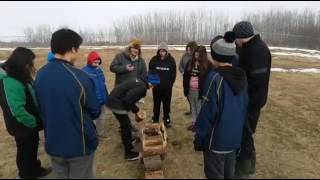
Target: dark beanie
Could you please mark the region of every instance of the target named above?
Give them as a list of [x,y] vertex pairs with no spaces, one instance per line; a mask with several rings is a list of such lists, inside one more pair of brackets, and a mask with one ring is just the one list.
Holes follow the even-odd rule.
[[231,63],[233,60],[236,54],[236,46],[234,42],[235,40],[235,36],[234,32],[230,31],[225,33],[224,37],[218,40],[214,43],[212,45],[212,50],[211,55],[213,59],[220,62]]
[[239,22],[234,26],[233,30],[234,34],[235,32],[236,38],[246,38],[250,37],[254,35],[254,31],[253,27],[251,23],[247,21],[243,21]]

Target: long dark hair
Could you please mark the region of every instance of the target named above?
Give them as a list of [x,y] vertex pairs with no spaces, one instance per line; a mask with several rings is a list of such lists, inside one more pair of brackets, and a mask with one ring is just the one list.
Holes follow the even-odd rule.
[[16,79],[25,85],[26,85],[32,81],[32,76],[35,71],[34,64],[35,54],[29,49],[21,47],[17,47],[12,53],[6,62],[5,61],[4,68],[5,70],[8,75]]
[[207,51],[205,46],[197,46],[194,51],[192,55],[192,59],[190,64],[189,62],[188,71],[189,72],[191,72],[193,67],[194,67],[197,60],[196,61],[195,55],[198,51],[199,54],[199,58],[198,61],[200,65],[199,64],[200,74],[201,77],[205,77],[209,71],[212,66],[210,62],[209,61],[207,54]]

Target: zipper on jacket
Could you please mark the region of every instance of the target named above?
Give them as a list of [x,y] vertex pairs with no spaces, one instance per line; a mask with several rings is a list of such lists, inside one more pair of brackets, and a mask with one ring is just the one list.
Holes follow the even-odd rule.
[[[220,102],[220,90],[223,79],[221,78],[220,82],[218,86],[218,89],[216,90],[217,98],[218,102]],[[211,151],[212,141],[213,141],[213,137],[215,130],[216,127],[213,127],[211,134],[209,148],[208,146],[209,151]],[[220,107],[217,107],[217,111],[221,110],[220,109]],[[215,120],[218,121],[218,119]]]

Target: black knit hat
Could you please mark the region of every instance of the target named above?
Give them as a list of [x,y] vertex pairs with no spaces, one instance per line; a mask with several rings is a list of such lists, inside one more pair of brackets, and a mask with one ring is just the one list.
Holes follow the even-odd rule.
[[220,62],[231,63],[233,60],[236,54],[236,49],[235,51],[236,46],[234,42],[235,40],[235,36],[234,32],[230,31],[225,33],[224,37],[218,40],[214,43],[213,43],[211,48],[212,50],[211,55],[213,59]]
[[243,21],[239,22],[234,26],[233,30],[234,34],[235,32],[236,38],[246,38],[250,37],[254,35],[254,31],[253,27],[251,23],[247,21]]

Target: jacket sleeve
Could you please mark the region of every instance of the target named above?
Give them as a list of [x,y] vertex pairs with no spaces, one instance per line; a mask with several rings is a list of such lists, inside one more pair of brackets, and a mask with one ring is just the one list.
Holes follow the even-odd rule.
[[155,68],[154,58],[152,58],[149,63],[149,72],[154,73],[156,66]]
[[172,77],[171,75],[172,79],[172,85],[175,83],[176,79],[177,70],[176,63],[174,58],[172,58]]
[[184,74],[185,70],[184,63],[183,65],[184,56],[185,56],[184,54],[181,58],[179,65],[179,70],[181,74]]
[[186,96],[187,98],[188,94],[189,82],[187,81],[191,80],[189,78],[188,69],[187,67],[189,66],[189,62],[184,70],[183,77],[183,84],[184,96]]
[[112,62],[110,66],[110,71],[114,73],[119,74],[127,73],[128,71],[126,67],[126,64],[123,64],[121,58],[121,54],[117,54],[119,55],[116,55]]
[[248,99],[250,100],[249,104],[252,106],[258,107],[262,107],[265,103],[266,97],[267,95],[265,94],[267,90],[269,81],[270,71],[270,60],[271,56],[266,55],[262,54],[260,56],[260,54],[254,59],[254,63],[252,63],[248,77],[248,90],[250,98]]
[[22,123],[25,126],[31,128],[36,128],[37,126],[37,122],[36,118],[32,115],[25,109],[26,103],[26,96],[25,91],[23,85],[18,82],[11,80],[13,81],[7,82],[9,81],[4,81],[5,91],[8,105],[11,111],[12,115],[16,118],[18,122]]
[[144,59],[142,59],[141,62],[141,73],[140,71],[139,75],[144,77],[147,76],[147,67]]
[[90,78],[88,78],[88,81],[85,87],[85,109],[88,114],[89,114],[92,119],[97,119],[100,115],[101,111],[100,107],[99,102],[96,96],[95,86],[93,80]]
[[[213,129],[213,125],[216,118],[217,112],[216,97],[216,93],[214,92],[216,88],[214,83],[213,83],[210,90],[209,96],[205,99],[203,100],[205,101],[203,107],[202,107],[195,124],[196,130],[195,140],[200,144],[204,145],[202,144],[205,142],[206,138],[208,138]],[[208,93],[209,84],[213,77],[209,75],[209,77],[211,77],[206,80],[206,84],[204,89],[204,93]]]

